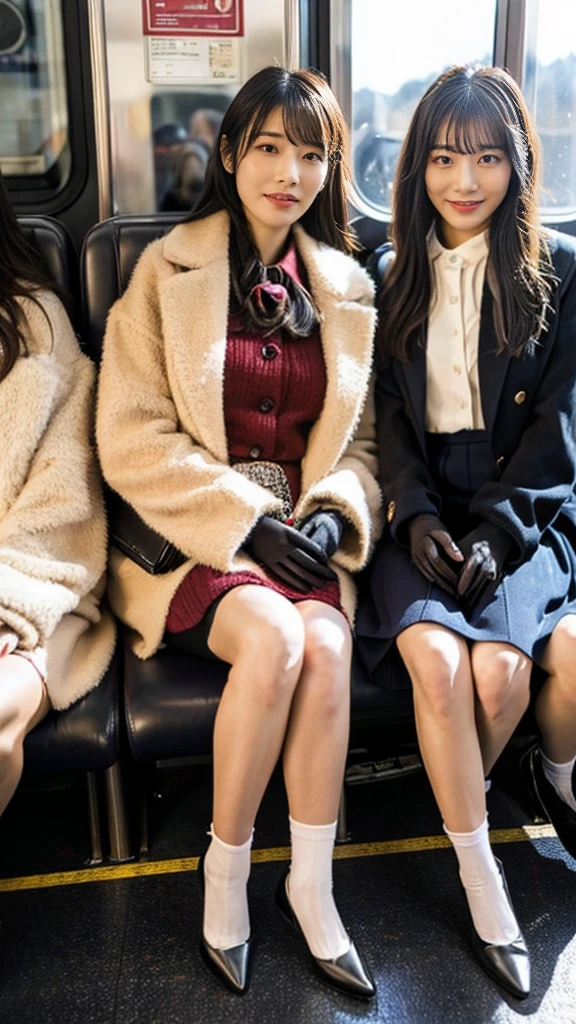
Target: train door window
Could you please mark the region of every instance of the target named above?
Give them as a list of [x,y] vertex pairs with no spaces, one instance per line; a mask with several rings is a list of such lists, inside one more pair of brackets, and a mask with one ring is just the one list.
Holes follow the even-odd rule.
[[542,212],[545,219],[560,223],[576,219],[576,5],[565,4],[565,0],[541,0],[527,29],[523,91],[535,117],[538,132],[542,144],[543,166]]
[[[469,13],[460,0],[413,0],[409,3],[373,3],[369,0],[345,0],[349,8],[351,48],[350,58],[352,102],[352,133],[354,166],[357,194],[354,204],[362,213],[373,219],[389,219],[392,184],[399,153],[412,115],[417,103],[430,83],[446,66],[476,61],[492,65],[498,0],[475,0],[472,32]],[[339,0],[341,11],[345,1]]]
[[62,0],[0,0],[0,166],[4,175],[12,179],[15,188],[60,190],[69,178],[71,164],[68,143],[68,111],[63,34]]
[[[238,74],[229,81],[215,77],[212,81],[168,82],[168,76],[155,79],[146,64],[147,42],[143,35],[142,0],[104,0],[106,23],[106,41],[111,123],[113,208],[116,213],[183,212],[192,208],[200,191],[209,155],[225,111],[242,83],[265,64],[284,61],[285,8],[282,0],[243,0],[244,34],[238,38]],[[189,7],[203,7],[197,3]]]

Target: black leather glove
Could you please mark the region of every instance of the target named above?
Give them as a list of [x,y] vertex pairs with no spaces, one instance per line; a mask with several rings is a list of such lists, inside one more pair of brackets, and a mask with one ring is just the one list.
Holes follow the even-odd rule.
[[500,578],[505,562],[514,545],[513,539],[501,528],[489,522],[482,522],[480,525],[460,540],[459,545],[466,558],[458,583],[458,596],[462,597],[469,606],[475,604],[488,584],[497,583]]
[[464,556],[451,537],[443,523],[435,516],[424,514],[414,517],[408,524],[408,533],[412,561],[425,578],[439,586],[453,596],[457,596],[458,576]]
[[337,579],[336,575],[326,563],[326,556],[318,546],[298,531],[268,516],[263,516],[256,524],[243,546],[255,561],[277,578],[294,589],[305,593],[318,586]]
[[335,510],[318,510],[305,518],[298,528],[299,532],[310,539],[321,549],[328,559],[337,551],[346,524],[344,517]]

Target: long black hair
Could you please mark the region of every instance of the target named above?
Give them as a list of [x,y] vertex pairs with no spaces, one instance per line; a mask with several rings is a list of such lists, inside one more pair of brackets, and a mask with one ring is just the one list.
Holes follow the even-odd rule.
[[11,205],[3,180],[0,173],[0,382],[7,376],[20,356],[27,354],[25,331],[25,313],[20,300],[27,299],[36,303],[44,311],[37,297],[38,292],[48,290],[61,294],[60,290],[48,273],[39,254],[24,236]]
[[[352,180],[348,154],[348,130],[336,99],[322,74],[311,69],[294,71],[271,65],[254,74],[240,90],[225,113],[207,168],[203,189],[189,221],[201,219],[222,210],[227,210],[231,219],[230,255],[231,279],[231,311],[240,315],[247,324],[262,329],[285,329],[296,336],[307,336],[319,320],[312,297],[305,288],[298,285],[278,267],[270,275],[261,263],[236,186],[235,175],[236,169],[274,111],[281,109],[287,138],[292,144],[317,146],[323,149],[328,161],[328,173],[324,186],[299,222],[313,238],[348,254],[359,248],[354,235],[348,226],[348,201]],[[269,281],[274,285],[282,285],[287,291],[288,302],[269,301],[266,291],[255,289],[258,301],[254,301],[254,287]],[[227,171],[222,161],[221,146],[223,135],[233,174]]]
[[503,68],[470,66],[452,66],[430,86],[416,108],[400,156],[395,180],[390,237],[396,252],[379,297],[378,353],[384,364],[391,356],[408,362],[414,342],[422,342],[422,330],[429,311],[432,289],[426,238],[438,215],[426,192],[425,173],[432,147],[445,139],[460,153],[474,153],[479,145],[504,150],[511,161],[512,171],[506,196],[490,218],[487,280],[494,298],[494,323],[499,349],[517,356],[536,343],[546,328],[546,316],[555,279],[545,235],[540,224],[537,203],[540,146],[535,126],[518,85]]

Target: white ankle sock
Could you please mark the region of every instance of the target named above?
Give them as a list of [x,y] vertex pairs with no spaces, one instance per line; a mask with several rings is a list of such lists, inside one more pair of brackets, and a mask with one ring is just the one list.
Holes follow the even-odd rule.
[[576,757],[570,761],[561,764],[555,763],[548,759],[542,750],[541,752],[542,766],[544,774],[559,796],[575,813],[576,811],[576,798],[572,786],[573,771],[576,761]]
[[336,908],[332,893],[332,856],[337,823],[317,826],[300,823],[290,818],[292,849],[291,867],[288,884],[290,901],[313,956],[325,960],[337,958],[349,949],[350,941]]
[[216,949],[229,949],[246,941],[250,933],[250,927],[246,889],[250,870],[250,855],[252,836],[243,844],[239,846],[229,845],[218,838],[211,827],[210,833],[212,840],[205,857],[204,864],[205,893],[204,900],[203,933],[207,942]]
[[443,826],[453,845],[459,862],[460,876],[464,888],[476,931],[484,942],[501,945],[513,942],[519,935],[520,929],[506,896],[501,877],[490,846],[488,835],[488,819],[474,831],[466,833],[453,833]]

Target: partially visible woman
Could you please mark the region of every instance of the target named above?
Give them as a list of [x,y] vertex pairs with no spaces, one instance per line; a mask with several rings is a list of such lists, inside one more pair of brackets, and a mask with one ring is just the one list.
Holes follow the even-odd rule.
[[474,927],[475,948],[484,968],[517,996],[526,996],[530,986],[529,957],[506,888],[502,869],[490,850],[484,781],[529,704],[532,662],[549,673],[535,704],[543,748],[531,752],[529,768],[567,849],[576,854],[576,802],[572,783],[576,753],[576,248],[574,239],[541,229],[537,205],[539,144],[529,110],[515,81],[502,69],[453,67],[432,84],[416,109],[401,155],[396,179],[391,230],[392,243],[380,254],[380,371],[376,387],[381,480],[389,525],[370,569],[370,595],[357,624],[361,647],[375,678],[385,652],[395,640],[412,681],[420,747],[446,830],[455,848]]
[[277,899],[285,915],[301,926],[318,972],[327,983],[361,997],[373,997],[375,989],[340,919],[332,895],[332,854],[348,739],[351,634],[356,592],[350,573],[365,565],[378,534],[380,494],[376,480],[375,435],[370,386],[375,315],[370,278],[350,257],[355,243],[347,228],[348,161],[346,124],[323,76],[271,67],[253,76],[238,93],[225,116],[195,214],[144,251],[127,290],[110,314],[105,342],[98,408],[98,443],[105,477],[150,526],[184,553],[184,565],[164,576],[149,576],[132,560],[112,551],[111,594],[116,612],[131,629],[135,654],[149,658],[162,642],[229,662],[230,671],[217,712],[214,737],[214,805],[212,840],[203,863],[205,890],[202,954],[211,967],[236,993],[247,991],[251,930],[246,893],[254,819],[276,761],[282,752],[290,812],[292,860],[289,876],[281,879]]
[[15,792],[22,770],[24,737],[52,707],[63,710],[100,682],[112,657],[115,633],[112,617],[98,604],[104,588],[107,551],[105,516],[95,455],[92,448],[94,369],[88,358],[82,354],[57,290],[36,253],[22,234],[0,178],[0,435],[3,441],[0,468],[0,814]]

